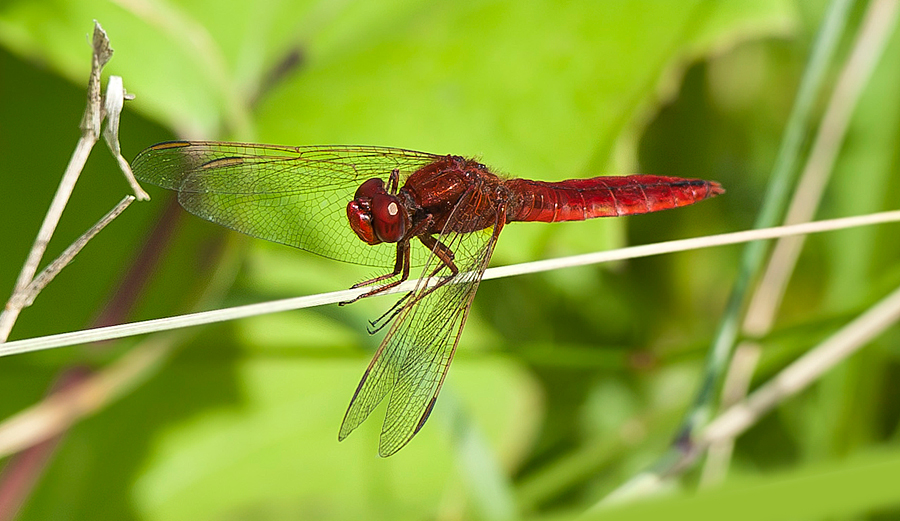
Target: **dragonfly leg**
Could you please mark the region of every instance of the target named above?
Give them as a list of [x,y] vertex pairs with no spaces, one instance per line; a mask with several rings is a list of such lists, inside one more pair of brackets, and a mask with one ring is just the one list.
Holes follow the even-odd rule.
[[[439,240],[429,235],[423,235],[418,238],[441,260],[442,264],[436,267],[428,278],[435,277],[442,269],[446,268],[451,271],[451,275],[443,277],[432,287],[426,290],[418,296],[416,300],[420,300],[432,292],[451,281],[460,272],[454,261],[455,255],[453,251]],[[498,210],[498,220],[493,229],[491,243],[495,243],[505,222],[506,206],[502,203]]]
[[384,275],[355,284],[350,289],[354,289],[375,284],[384,280],[390,279],[399,275],[399,279],[377,287],[348,301],[340,302],[339,305],[344,305],[352,303],[360,299],[368,297],[385,291],[400,284],[409,278],[410,264],[410,245],[408,240],[397,242],[397,256],[395,266],[392,272]]
[[394,168],[392,171],[389,178],[388,187],[388,192],[395,195],[398,193],[399,185],[399,176],[400,174],[399,169]]
[[408,241],[401,241],[397,243],[397,251],[395,265],[392,272],[370,279],[357,283],[351,286],[351,289],[354,289],[375,284],[381,281],[392,278],[404,271],[404,266],[408,271],[408,259],[408,254],[409,246]]
[[[380,286],[351,300],[339,303],[339,305],[345,305],[370,296],[383,292],[400,284],[409,279],[410,261],[410,242],[409,238],[415,236],[423,230],[429,228],[432,222],[432,215],[427,215],[412,229],[408,233],[405,239],[397,242],[397,253],[395,265],[393,272],[355,284],[350,289],[354,289],[375,284],[394,277],[400,275],[399,279]],[[390,182],[395,188],[399,180],[399,171],[395,169],[392,173]],[[453,253],[447,247],[435,240],[433,240],[442,246],[445,251],[449,253],[449,259],[452,264]]]
[[434,277],[442,270],[446,268],[451,271],[451,275],[443,277],[432,287],[426,289],[413,301],[407,301],[413,293],[408,293],[377,319],[369,322],[370,326],[366,330],[372,335],[383,329],[398,314],[408,305],[413,304],[450,281],[459,271],[454,262],[454,253],[450,248],[430,235],[422,235],[418,237],[423,244],[433,252],[440,262],[438,266],[432,271],[428,278]]
[[442,262],[436,267],[429,277],[434,277],[441,270],[446,267],[452,273],[451,277],[457,275],[459,271],[454,262],[455,256],[454,252],[447,246],[430,235],[422,235],[418,237],[423,244]]
[[455,255],[451,249],[437,239],[429,235],[423,235],[418,238],[426,245],[441,262],[428,276],[429,279],[436,277],[439,272],[445,268],[450,270],[452,274],[441,277],[435,285],[426,289],[416,297],[416,301],[420,300],[439,288],[448,283],[460,272],[454,261]]
[[413,294],[413,292],[409,292],[395,302],[393,306],[375,320],[370,320],[366,330],[370,334],[374,334],[378,332],[382,329],[404,308],[407,301]]

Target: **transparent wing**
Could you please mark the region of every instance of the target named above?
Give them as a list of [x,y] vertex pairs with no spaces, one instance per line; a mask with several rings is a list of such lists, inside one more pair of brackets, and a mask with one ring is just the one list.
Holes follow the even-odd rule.
[[[345,210],[360,184],[368,178],[379,177],[387,181],[393,170],[399,170],[401,186],[408,176],[423,166],[440,159],[437,155],[392,148],[357,146],[320,146],[298,147],[218,142],[181,142],[160,143],[142,151],[131,164],[137,179],[178,192],[178,200],[185,209],[200,217],[252,236],[296,247],[327,257],[352,263],[393,268],[397,248],[392,244],[368,245],[359,239],[349,226]],[[413,248],[413,263],[421,266],[429,253],[425,248]]]
[[[447,372],[478,285],[491,256],[497,235],[493,228],[465,234],[449,233],[442,234],[439,240],[454,252],[456,265],[459,270],[457,280],[430,291],[423,281],[419,284],[392,324],[362,379],[350,403],[339,434],[341,441],[362,422],[390,391],[391,395],[382,431],[379,452],[383,456],[389,456],[404,446],[421,428],[430,414]],[[422,280],[433,272],[442,262],[433,254],[428,260],[423,271]],[[454,220],[464,220],[467,216],[453,214],[446,227],[452,228]],[[449,269],[444,267],[436,273],[438,277],[451,275]]]

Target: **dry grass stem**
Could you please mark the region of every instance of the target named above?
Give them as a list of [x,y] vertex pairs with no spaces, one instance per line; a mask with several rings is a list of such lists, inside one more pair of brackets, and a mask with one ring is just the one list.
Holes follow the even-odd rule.
[[[348,301],[366,292],[368,288],[357,288],[308,296],[298,297],[209,311],[45,336],[0,344],[0,357],[60,347],[127,337],[136,335],[220,322],[259,315]],[[493,279],[515,275],[643,257],[707,247],[735,244],[751,241],[774,238],[792,234],[822,232],[890,222],[900,222],[900,211],[888,212],[757,230],[753,230],[631,247],[595,253],[487,269],[483,279]],[[409,280],[398,286],[382,293],[382,295],[407,292],[415,288],[419,280]]]
[[19,274],[13,291],[0,317],[0,344],[6,341],[22,309],[31,304],[36,296],[47,284],[101,228],[132,202],[127,198],[101,220],[103,224],[88,231],[42,272],[41,276],[35,279],[38,267],[90,153],[99,138],[103,120],[108,118],[106,133],[107,139],[125,173],[138,199],[148,199],[147,194],[137,185],[126,162],[119,152],[118,139],[118,120],[126,97],[121,78],[115,77],[111,79],[105,106],[100,85],[102,69],[112,56],[108,38],[99,23],[95,22],[92,44],[92,66],[88,84],[87,105],[80,124],[82,134],[71,157],[30,251]]

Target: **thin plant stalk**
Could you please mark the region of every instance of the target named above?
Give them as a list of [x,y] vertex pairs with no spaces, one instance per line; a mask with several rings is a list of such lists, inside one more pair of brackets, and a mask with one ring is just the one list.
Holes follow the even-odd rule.
[[[797,98],[787,122],[779,151],[774,164],[767,191],[754,227],[763,228],[777,225],[783,215],[797,171],[797,164],[813,118],[815,103],[827,82],[827,72],[850,17],[851,0],[834,0],[830,6],[818,35],[798,90]],[[676,444],[691,436],[695,429],[703,424],[710,414],[715,394],[716,384],[724,373],[736,341],[744,305],[751,283],[763,267],[768,244],[763,242],[755,242],[747,245],[744,250],[736,279],[724,313],[718,327],[707,359],[703,380],[694,403],[681,428]]]
[[[109,340],[142,334],[164,331],[322,305],[344,302],[367,292],[367,287],[285,299],[234,307],[90,329],[21,340],[0,344],[0,357],[79,344]],[[519,264],[488,269],[485,273],[484,280],[629,259],[717,246],[729,245],[776,238],[794,234],[818,233],[883,223],[900,222],[900,210],[860,216],[841,218],[759,230],[752,230],[624,248],[620,249]],[[407,281],[381,294],[385,295],[406,292],[416,287],[419,279]]]
[[[897,0],[875,0],[868,6],[852,49],[831,95],[807,161],[785,219],[785,225],[810,221],[816,213],[857,104],[896,26],[900,4]],[[804,235],[778,239],[764,274],[750,301],[743,325],[744,334],[752,338],[759,338],[769,333],[776,317],[785,291],[805,241]],[[755,341],[745,341],[740,344],[727,373],[723,390],[722,407],[727,408],[740,400],[745,395],[762,348]],[[725,477],[732,452],[734,440],[725,439],[711,446],[701,479],[701,485],[714,484]],[[738,361],[737,352],[744,353]]]
[[[93,39],[92,67],[88,85],[88,102],[80,125],[82,133],[33,244],[15,284],[11,301],[30,284],[36,272],[48,244],[54,232],[92,148],[99,138],[101,129],[102,113],[100,86],[100,76],[103,68],[112,56],[112,50],[109,45],[109,40],[99,24],[95,24]],[[22,308],[8,304],[0,317],[0,342],[6,340]]]
[[[717,384],[726,370],[737,338],[748,292],[752,282],[763,267],[768,246],[765,242],[753,242],[745,247],[734,284],[708,354],[701,383],[695,399],[682,424],[670,449],[648,470],[638,474],[615,490],[594,507],[638,497],[658,490],[667,477],[680,470],[686,452],[692,450],[693,439],[711,415]],[[788,119],[763,202],[754,227],[761,228],[772,226],[780,221],[787,205],[789,193],[797,174],[797,164],[813,118],[815,104],[827,82],[827,72],[833,60],[837,46],[849,22],[852,4],[852,0],[832,0],[815,41],[798,89],[796,100]]]
[[13,291],[0,317],[0,345],[6,341],[22,309],[30,305],[36,296],[61,269],[65,267],[93,236],[122,212],[135,197],[128,196],[45,269],[36,280],[35,276],[39,265],[92,148],[99,139],[103,121],[107,118],[106,140],[121,164],[125,163],[124,172],[138,199],[150,199],[136,182],[119,151],[118,138],[118,120],[126,97],[121,78],[111,76],[105,102],[100,93],[100,80],[102,69],[112,56],[108,38],[99,23],[95,23],[92,45],[92,65],[88,87],[88,102],[80,124],[82,133],[33,244],[19,274]]

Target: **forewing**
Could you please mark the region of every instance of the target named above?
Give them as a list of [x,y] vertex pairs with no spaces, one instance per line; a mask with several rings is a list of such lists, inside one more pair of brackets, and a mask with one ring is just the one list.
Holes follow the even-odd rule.
[[[399,170],[401,186],[407,177],[421,167],[441,158],[436,155],[393,148],[325,146],[297,147],[216,142],[170,142],[156,145],[141,152],[132,163],[136,179],[177,191],[180,205],[195,215],[249,235],[292,246],[338,260],[371,266],[394,267],[396,248],[393,244],[369,245],[360,240],[350,228],[346,214],[346,207],[363,181],[373,177],[382,178],[386,184],[393,170]],[[414,248],[415,264],[421,264],[429,253],[422,248]]]
[[[427,261],[419,284],[391,326],[361,382],[350,404],[338,438],[343,439],[362,422],[391,390],[391,395],[382,431],[379,452],[382,456],[388,456],[399,450],[419,431],[431,412],[447,372],[478,285],[492,253],[496,237],[493,228],[465,234],[449,233],[442,234],[439,240],[453,251],[459,273],[455,281],[430,291],[424,281],[425,277],[433,273],[442,262],[433,254]],[[436,273],[438,277],[449,276],[450,270],[444,267]],[[465,219],[466,215],[453,215],[448,222],[448,229],[455,219]]]

